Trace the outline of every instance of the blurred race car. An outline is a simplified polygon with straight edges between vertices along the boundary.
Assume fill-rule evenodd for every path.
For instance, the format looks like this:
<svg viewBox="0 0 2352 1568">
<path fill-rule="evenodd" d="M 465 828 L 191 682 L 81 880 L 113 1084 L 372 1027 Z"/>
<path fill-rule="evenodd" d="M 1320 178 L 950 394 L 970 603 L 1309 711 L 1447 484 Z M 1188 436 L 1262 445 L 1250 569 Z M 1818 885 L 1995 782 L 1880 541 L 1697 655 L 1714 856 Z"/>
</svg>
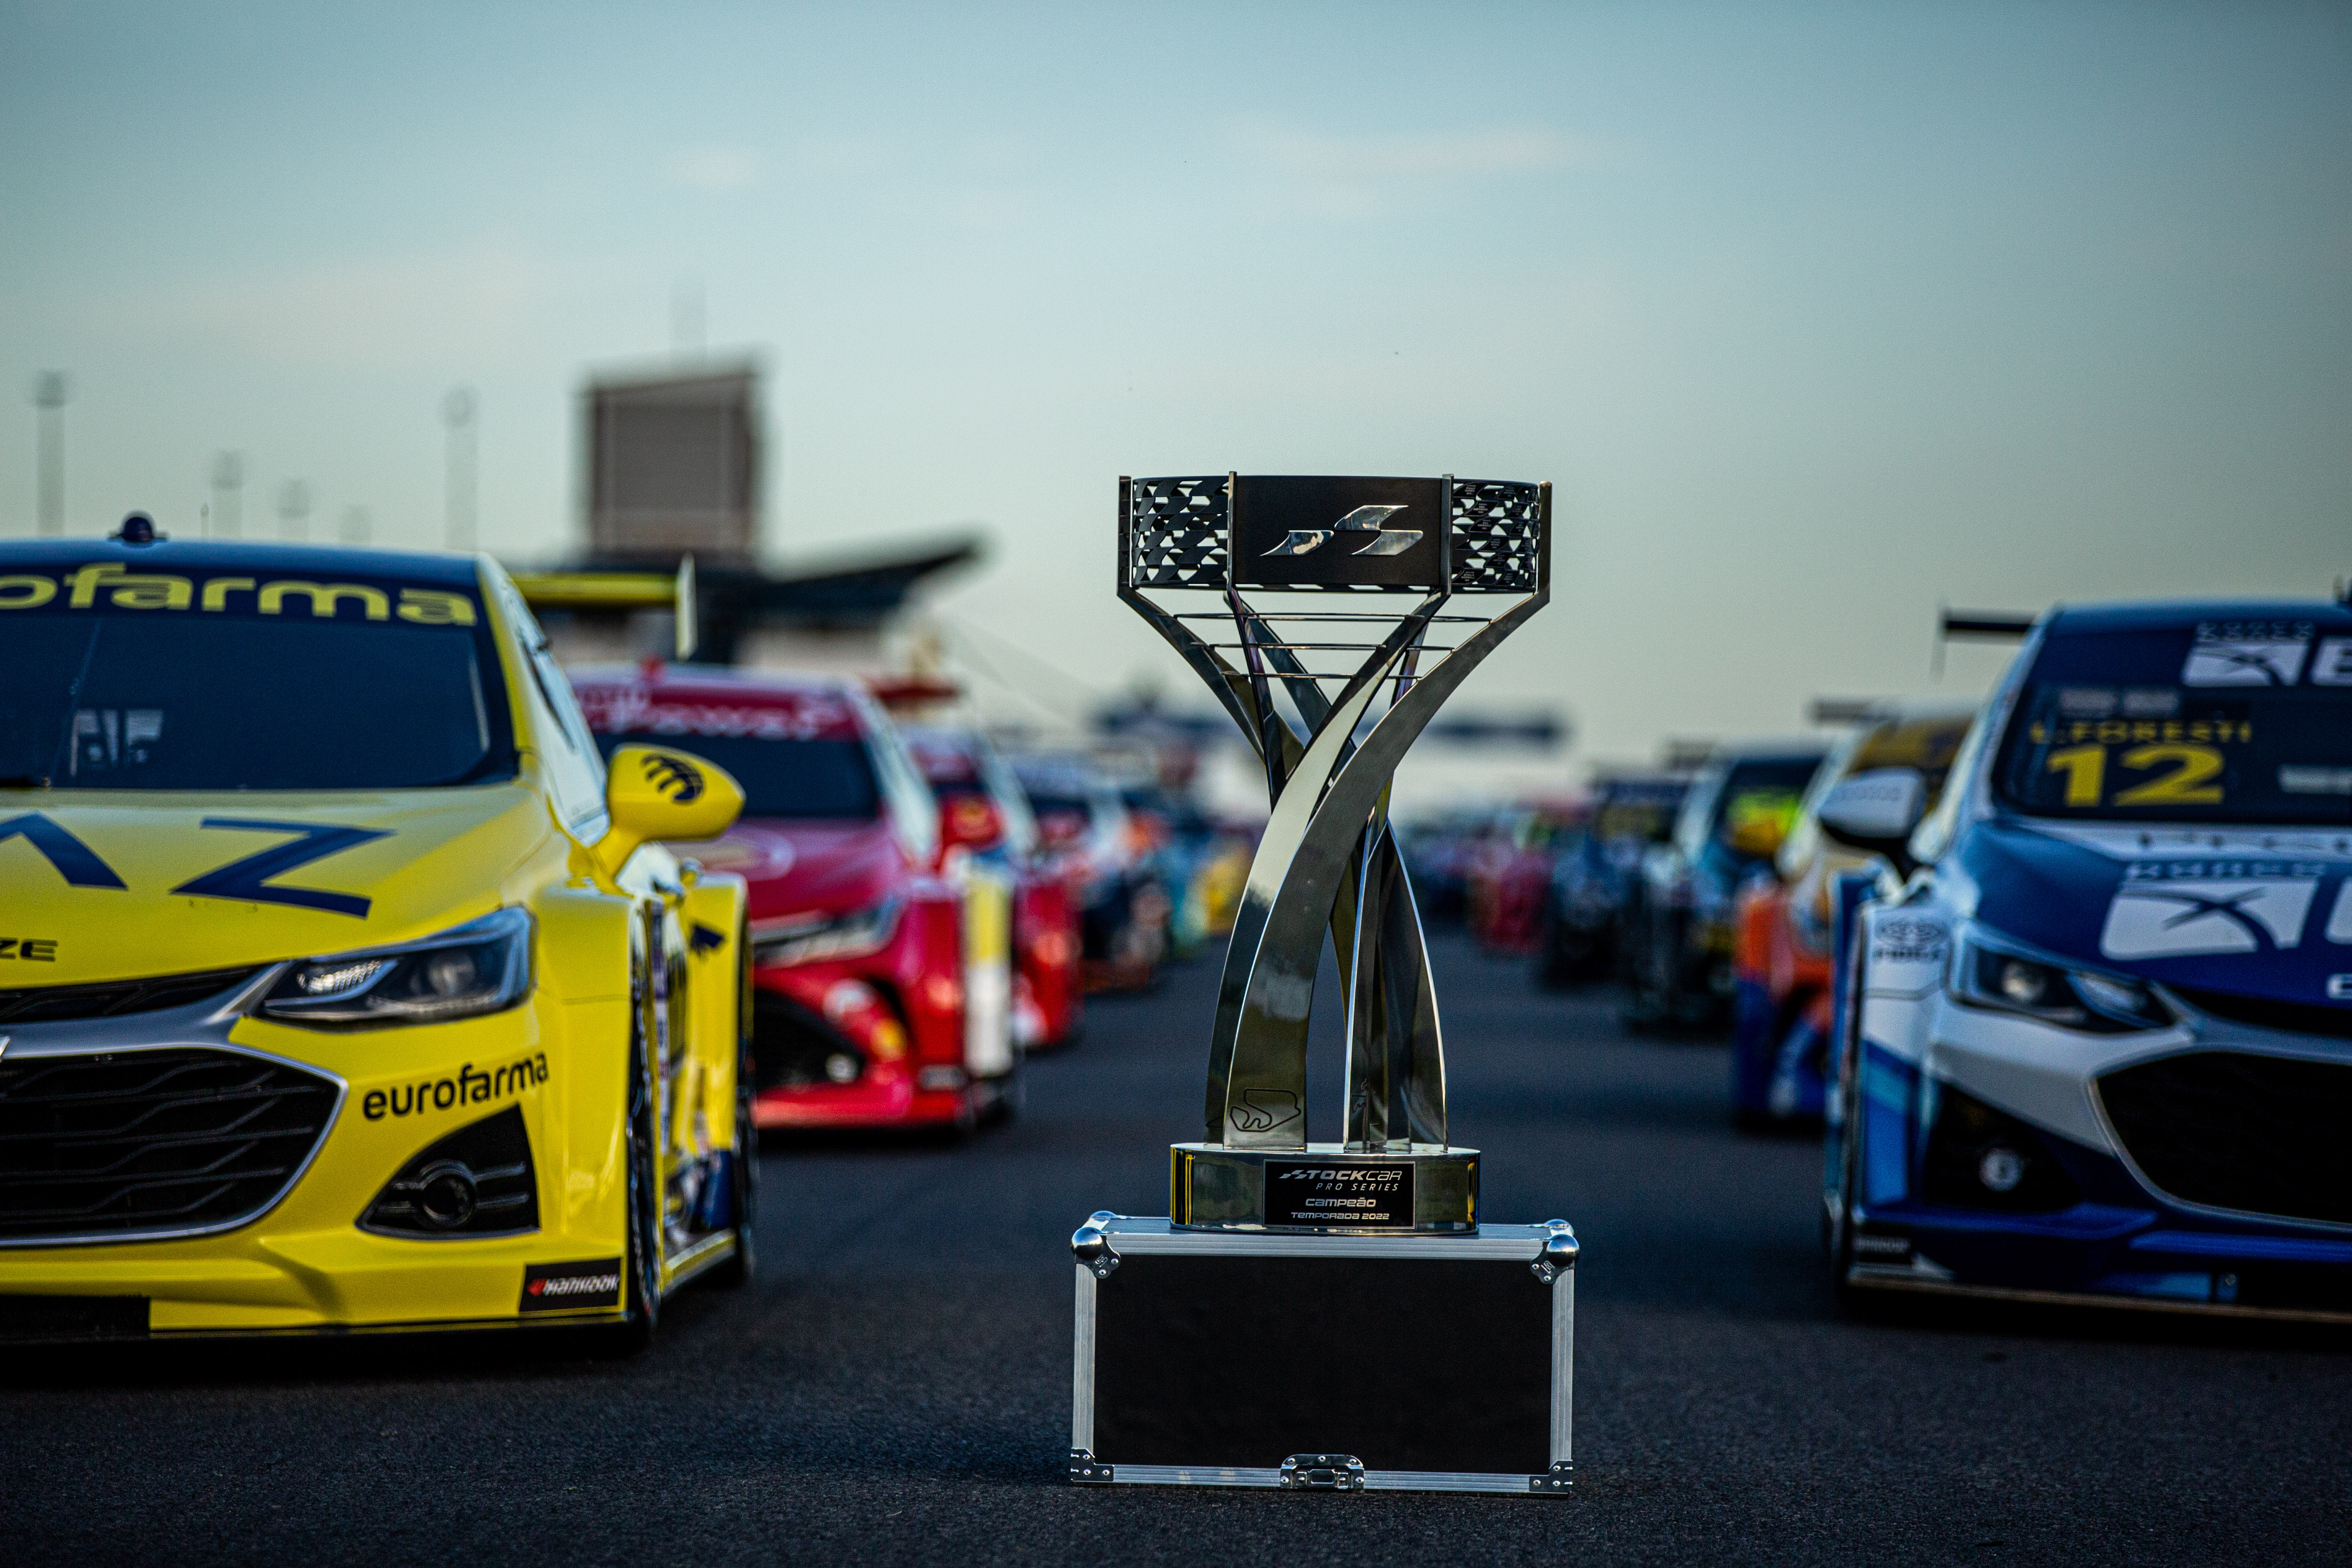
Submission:
<svg viewBox="0 0 2352 1568">
<path fill-rule="evenodd" d="M 1678 774 L 1613 774 L 1597 780 L 1587 828 L 1566 846 L 1553 862 L 1537 941 L 1538 979 L 1545 986 L 1560 987 L 1607 974 L 1614 965 L 1618 931 L 1626 892 L 1651 845 L 1665 843 L 1690 780 Z"/>
<path fill-rule="evenodd" d="M 1014 759 L 1013 766 L 1037 821 L 1042 851 L 1071 889 L 1080 913 L 1082 982 L 1087 990 L 1131 990 L 1149 986 L 1168 952 L 1171 901 L 1147 860 L 1147 841 L 1107 777 L 1085 758 L 1034 754 Z"/>
<path fill-rule="evenodd" d="M 1169 944 L 1171 956 L 1189 957 L 1205 942 L 1230 933 L 1255 847 L 1253 837 L 1213 821 L 1186 795 L 1156 783 L 1137 782 L 1119 786 L 1120 801 L 1128 812 L 1133 841 L 1170 901 Z"/>
<path fill-rule="evenodd" d="M 1453 810 L 1438 816 L 1408 819 L 1398 827 L 1399 846 L 1424 921 L 1433 923 L 1466 918 L 1470 868 L 1487 842 L 1504 832 L 1505 812 L 1489 805 Z"/>
<path fill-rule="evenodd" d="M 658 842 L 718 835 L 741 803 L 724 770 L 663 742 L 600 757 L 514 582 L 488 557 L 165 540 L 138 515 L 112 540 L 0 543 L 0 1338 L 58 1339 L 602 1324 L 625 1347 L 651 1335 L 665 1296 L 692 1277 L 747 1278 L 755 1172 L 742 1046 L 745 888 L 739 878 L 687 870 Z"/>
<path fill-rule="evenodd" d="M 1817 772 L 1776 858 L 1778 880 L 1753 882 L 1737 900 L 1731 1100 L 1735 1120 L 1746 1126 L 1810 1121 L 1820 1117 L 1823 1107 L 1831 1016 L 1829 992 L 1833 883 L 1838 873 L 1884 868 L 1898 879 L 1912 868 L 1901 848 L 1847 845 L 1819 820 L 1822 804 L 1843 786 L 1846 802 L 1896 777 L 1918 779 L 1931 810 L 1974 712 L 1973 708 L 1888 703 L 1870 710 Z"/>
<path fill-rule="evenodd" d="M 1826 1148 L 1824 1227 L 1839 1284 L 2199 1310 L 2352 1317 L 2352 604 L 2221 601 L 2058 608 L 2042 617 L 1968 736 L 1941 802 L 1907 839 L 1921 869 L 1900 891 L 1861 900 L 1837 963 L 1841 1064 Z M 1866 848 L 1903 842 L 1926 785 L 1891 770 L 1824 798 L 1822 822 Z"/>
<path fill-rule="evenodd" d="M 859 682 L 832 677 L 742 673 L 650 664 L 636 670 L 580 670 L 573 680 L 597 743 L 608 752 L 649 738 L 696 747 L 742 782 L 743 820 L 699 855 L 704 866 L 741 875 L 749 884 L 756 1122 L 776 1128 L 944 1124 L 964 1127 L 1016 1104 L 1021 1054 L 1011 1026 L 1010 882 L 1002 877 L 944 877 L 938 872 L 940 808 L 891 723 Z"/>
<path fill-rule="evenodd" d="M 1583 837 L 1588 814 L 1580 803 L 1561 801 L 1525 807 L 1508 815 L 1503 831 L 1483 841 L 1468 863 L 1465 878 L 1466 922 L 1474 939 L 1483 950 L 1500 955 L 1522 956 L 1534 952 L 1541 943 L 1545 905 L 1556 861 L 1575 850 Z"/>
<path fill-rule="evenodd" d="M 1679 809 L 1671 839 L 1645 852 L 1639 875 L 1628 889 L 1620 935 L 1620 970 L 1624 987 L 1622 1018 L 1630 1028 L 1717 1029 L 1727 1023 L 1733 992 L 1734 901 L 1747 882 L 1773 877 L 1773 862 L 1803 794 L 1828 750 L 1825 741 L 1809 740 L 1720 745 L 1697 773 Z"/>
<path fill-rule="evenodd" d="M 1013 1021 L 1015 1035 L 1027 1048 L 1051 1047 L 1075 1037 L 1083 1015 L 1078 970 L 1080 936 L 1076 911 L 1066 882 L 1042 859 L 1038 828 L 1019 782 L 987 739 L 976 729 L 933 724 L 905 729 L 909 753 L 939 801 L 942 861 L 961 853 L 1000 868 L 1013 880 Z"/>
</svg>

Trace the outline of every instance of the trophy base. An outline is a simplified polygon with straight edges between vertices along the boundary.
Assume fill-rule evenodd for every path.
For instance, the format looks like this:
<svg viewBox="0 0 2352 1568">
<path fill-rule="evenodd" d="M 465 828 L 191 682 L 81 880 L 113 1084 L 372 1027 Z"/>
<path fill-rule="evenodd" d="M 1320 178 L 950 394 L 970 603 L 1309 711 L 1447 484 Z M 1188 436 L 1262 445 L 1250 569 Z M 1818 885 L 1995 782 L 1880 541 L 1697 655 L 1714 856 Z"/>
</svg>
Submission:
<svg viewBox="0 0 2352 1568">
<path fill-rule="evenodd" d="M 1250 1149 L 1203 1143 L 1179 1143 L 1171 1146 L 1171 1217 L 1178 1228 L 1336 1235 L 1474 1234 L 1477 1229 L 1478 1151 L 1396 1145 L 1376 1153 L 1335 1143 L 1312 1143 L 1302 1149 Z"/>
<path fill-rule="evenodd" d="M 1568 1224 L 1486 1225 L 1469 1236 L 1257 1234 L 1172 1226 L 1167 1219 L 1124 1217 L 1094 1214 L 1073 1237 L 1076 1287 L 1070 1479 L 1087 1486 L 1254 1487 L 1355 1491 L 1402 1489 L 1559 1496 L 1570 1490 L 1574 1237 Z"/>
</svg>

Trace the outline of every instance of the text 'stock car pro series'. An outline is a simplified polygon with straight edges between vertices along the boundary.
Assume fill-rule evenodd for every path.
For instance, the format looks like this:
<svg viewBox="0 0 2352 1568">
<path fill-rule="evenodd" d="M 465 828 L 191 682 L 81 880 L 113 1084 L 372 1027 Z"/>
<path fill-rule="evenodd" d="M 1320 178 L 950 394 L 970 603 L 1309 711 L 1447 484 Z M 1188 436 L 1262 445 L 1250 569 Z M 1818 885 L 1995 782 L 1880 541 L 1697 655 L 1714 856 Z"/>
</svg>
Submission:
<svg viewBox="0 0 2352 1568">
<path fill-rule="evenodd" d="M 739 1279 L 750 1266 L 749 1106 L 740 1090 L 744 887 L 738 878 L 698 875 L 650 839 L 711 837 L 731 822 L 740 795 L 723 771 L 662 745 L 602 759 L 513 583 L 487 558 L 162 541 L 136 516 L 115 541 L 0 544 L 0 1336 L 36 1338 L 605 1322 L 632 1342 L 650 1331 L 665 1292 L 705 1270 Z"/>
<path fill-rule="evenodd" d="M 2352 1314 L 2352 606 L 2299 603 L 2194 603 L 2067 607 L 2043 616 L 1963 744 L 1943 799 L 1909 840 L 1920 868 L 1899 895 L 1859 902 L 1840 962 L 1841 1066 L 1828 1144 L 1825 1219 L 1841 1284 L 2081 1299 L 2204 1310 Z"/>
<path fill-rule="evenodd" d="M 614 752 L 641 741 L 672 741 L 707 753 L 742 782 L 744 820 L 699 857 L 749 883 L 756 1121 L 766 1127 L 969 1124 L 1015 1103 L 1021 1053 L 1013 1035 L 1010 895 L 1003 879 L 941 876 L 939 867 L 940 809 L 892 722 L 861 684 L 846 679 L 653 666 L 634 671 L 581 671 L 575 684 L 599 743 Z"/>
</svg>

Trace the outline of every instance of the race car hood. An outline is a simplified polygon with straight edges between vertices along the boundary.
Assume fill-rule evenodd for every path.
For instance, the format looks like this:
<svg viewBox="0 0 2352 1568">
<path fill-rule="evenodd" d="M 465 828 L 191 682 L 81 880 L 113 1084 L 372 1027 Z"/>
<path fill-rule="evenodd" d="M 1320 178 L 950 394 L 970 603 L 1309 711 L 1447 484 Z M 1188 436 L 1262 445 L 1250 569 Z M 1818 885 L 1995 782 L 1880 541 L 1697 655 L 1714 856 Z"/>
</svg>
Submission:
<svg viewBox="0 0 2352 1568">
<path fill-rule="evenodd" d="M 1996 820 L 1976 826 L 1961 840 L 1958 868 L 1973 889 L 1976 918 L 1989 928 L 2061 956 L 2176 985 L 2306 1005 L 2345 1000 L 2352 981 L 2352 833 L 2322 829 L 2189 829 Z"/>
<path fill-rule="evenodd" d="M 154 794 L 71 792 L 0 795 L 0 989 L 217 970 L 358 949 L 428 935 L 499 908 L 500 878 L 556 831 L 541 796 L 524 785 L 507 784 L 378 794 Z"/>
<path fill-rule="evenodd" d="M 683 848 L 710 868 L 740 873 L 749 884 L 749 915 L 753 921 L 802 915 L 845 913 L 878 903 L 907 880 L 910 867 L 889 822 L 762 818 L 741 822 L 719 842 Z"/>
</svg>

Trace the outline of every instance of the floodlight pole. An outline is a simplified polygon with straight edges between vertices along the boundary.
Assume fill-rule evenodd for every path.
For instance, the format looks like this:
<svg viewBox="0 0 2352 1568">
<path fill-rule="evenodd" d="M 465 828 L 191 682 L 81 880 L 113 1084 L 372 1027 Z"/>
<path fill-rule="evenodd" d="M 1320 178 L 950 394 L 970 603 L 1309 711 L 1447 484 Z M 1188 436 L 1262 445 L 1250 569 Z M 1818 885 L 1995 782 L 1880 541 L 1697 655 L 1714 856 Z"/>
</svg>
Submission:
<svg viewBox="0 0 2352 1568">
<path fill-rule="evenodd" d="M 231 451 L 222 451 L 215 455 L 211 475 L 211 484 L 215 498 L 212 511 L 213 529 L 219 538 L 236 538 L 241 531 L 241 494 L 245 473 L 242 454 Z"/>
<path fill-rule="evenodd" d="M 452 551 L 471 552 L 476 548 L 478 467 L 477 400 L 471 388 L 462 385 L 452 388 L 444 398 L 442 412 L 446 430 L 446 543 Z"/>
<path fill-rule="evenodd" d="M 37 525 L 39 534 L 53 536 L 64 533 L 64 500 L 63 410 L 69 397 L 68 379 L 63 372 L 47 371 L 37 376 L 31 398 L 37 412 Z"/>
</svg>

